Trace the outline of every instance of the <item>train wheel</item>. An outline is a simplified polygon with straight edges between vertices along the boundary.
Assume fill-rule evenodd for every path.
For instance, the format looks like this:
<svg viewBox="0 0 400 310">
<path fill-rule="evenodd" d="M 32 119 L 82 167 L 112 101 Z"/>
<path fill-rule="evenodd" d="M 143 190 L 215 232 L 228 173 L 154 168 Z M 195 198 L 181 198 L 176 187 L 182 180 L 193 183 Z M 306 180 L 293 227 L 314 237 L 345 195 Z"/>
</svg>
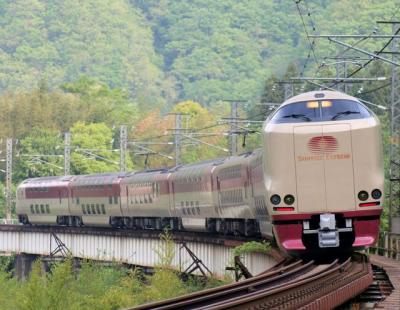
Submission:
<svg viewBox="0 0 400 310">
<path fill-rule="evenodd" d="M 133 226 L 132 219 L 128 217 L 124 217 L 126 218 L 123 218 L 123 223 L 126 228 L 132 229 Z"/>
<path fill-rule="evenodd" d="M 28 225 L 29 223 L 28 217 L 25 215 L 19 215 L 18 218 L 19 218 L 19 222 L 23 224 L 24 225 Z"/>
<path fill-rule="evenodd" d="M 170 230 L 172 229 L 171 220 L 168 218 L 161 218 L 161 229 L 164 230 Z"/>
<path fill-rule="evenodd" d="M 215 233 L 217 229 L 216 220 L 214 219 L 208 219 L 210 218 L 206 219 L 206 225 L 207 231 L 212 232 L 210 233 Z"/>
<path fill-rule="evenodd" d="M 80 227 L 83 226 L 82 219 L 81 217 L 77 216 L 76 219 L 76 226 Z"/>
<path fill-rule="evenodd" d="M 74 218 L 74 216 L 70 216 L 69 218 L 68 216 L 68 223 L 67 225 L 72 227 L 76 226 L 75 216 Z"/>
</svg>

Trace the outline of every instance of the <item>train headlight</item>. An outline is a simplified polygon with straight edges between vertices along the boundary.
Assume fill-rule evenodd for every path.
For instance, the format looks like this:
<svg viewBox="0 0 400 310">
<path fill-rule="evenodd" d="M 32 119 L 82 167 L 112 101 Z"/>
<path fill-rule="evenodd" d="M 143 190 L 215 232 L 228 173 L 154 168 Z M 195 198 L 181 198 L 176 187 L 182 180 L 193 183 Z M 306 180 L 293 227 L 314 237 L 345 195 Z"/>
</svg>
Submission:
<svg viewBox="0 0 400 310">
<path fill-rule="evenodd" d="M 287 194 L 284 198 L 284 202 L 288 205 L 292 205 L 293 204 L 295 200 L 294 196 L 289 194 L 288 196 Z"/>
<path fill-rule="evenodd" d="M 358 194 L 358 196 L 359 200 L 364 201 L 368 199 L 369 195 L 366 191 L 360 191 Z"/>
<path fill-rule="evenodd" d="M 270 200 L 272 204 L 277 205 L 281 202 L 281 197 L 279 195 L 275 194 L 271 196 Z"/>
<path fill-rule="evenodd" d="M 375 189 L 371 192 L 371 196 L 375 199 L 377 199 L 381 198 L 382 194 L 382 193 L 379 189 Z"/>
</svg>

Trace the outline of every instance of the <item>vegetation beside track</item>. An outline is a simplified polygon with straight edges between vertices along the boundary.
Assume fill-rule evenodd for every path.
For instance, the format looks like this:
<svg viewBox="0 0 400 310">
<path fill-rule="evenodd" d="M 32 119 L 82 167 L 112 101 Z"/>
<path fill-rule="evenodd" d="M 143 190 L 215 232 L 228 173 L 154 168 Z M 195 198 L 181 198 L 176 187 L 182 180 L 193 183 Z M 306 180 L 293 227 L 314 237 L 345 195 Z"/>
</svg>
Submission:
<svg viewBox="0 0 400 310">
<path fill-rule="evenodd" d="M 171 267 L 174 254 L 173 241 L 169 235 L 164 234 L 160 237 L 165 241 L 163 246 L 155 250 L 158 255 L 159 263 L 154 270 L 154 274 L 146 276 L 140 268 L 130 269 L 117 262 L 113 263 L 109 266 L 105 266 L 93 261 L 82 261 L 79 269 L 74 270 L 73 259 L 69 258 L 62 262 L 54 263 L 48 273 L 43 272 L 40 260 L 34 262 L 30 276 L 26 280 L 18 281 L 13 275 L 12 263 L 14 257 L 4 257 L 0 259 L 0 301 L 1 309 L 43 310 L 48 309 L 117 309 L 170 298 L 190 293 L 207 288 L 218 286 L 227 282 L 212 278 L 206 279 L 191 277 L 184 281 L 180 278 L 180 274 Z"/>
</svg>

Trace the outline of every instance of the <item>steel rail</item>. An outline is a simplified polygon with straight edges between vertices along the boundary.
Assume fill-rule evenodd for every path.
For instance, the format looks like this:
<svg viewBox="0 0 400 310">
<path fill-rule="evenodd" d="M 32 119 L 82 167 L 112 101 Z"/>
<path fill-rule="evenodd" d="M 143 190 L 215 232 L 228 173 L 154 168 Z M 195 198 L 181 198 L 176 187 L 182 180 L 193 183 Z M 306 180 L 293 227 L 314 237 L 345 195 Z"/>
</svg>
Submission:
<svg viewBox="0 0 400 310">
<path fill-rule="evenodd" d="M 290 309 L 296 309 L 304 307 L 308 309 L 327 309 L 339 305 L 363 291 L 372 281 L 372 270 L 366 255 L 355 254 L 341 264 L 337 259 L 328 265 L 315 265 L 312 261 L 304 264 L 299 261 L 275 270 L 267 272 L 256 277 L 232 284 L 163 301 L 143 305 L 132 309 L 138 310 L 151 309 L 236 309 L 284 307 Z"/>
<path fill-rule="evenodd" d="M 258 285 L 263 281 L 265 282 L 282 279 L 287 272 L 296 272 L 300 271 L 302 262 L 300 259 L 290 264 L 268 272 L 263 273 L 257 276 L 238 282 L 222 286 L 201 291 L 166 300 L 142 305 L 134 308 L 135 310 L 150 309 L 179 309 L 179 307 L 184 307 L 195 302 L 202 302 L 206 300 L 209 302 L 211 297 L 215 298 L 220 297 L 225 297 L 227 292 L 232 290 L 236 291 L 241 290 L 245 290 L 247 293 L 248 287 Z M 307 268 L 314 262 L 310 262 L 302 266 L 306 266 L 303 268 Z M 272 269 L 282 264 L 281 262 L 270 269 Z"/>
<path fill-rule="evenodd" d="M 283 306 L 287 309 L 330 309 L 343 303 L 349 299 L 357 295 L 369 286 L 372 282 L 372 271 L 371 266 L 365 256 L 362 256 L 362 263 L 356 262 L 349 259 L 343 263 L 335 267 L 299 281 L 295 281 L 270 290 L 266 290 L 249 294 L 244 297 L 226 301 L 225 303 L 215 304 L 210 307 L 213 309 L 243 309 L 250 308 L 255 306 L 269 309 Z M 198 309 L 205 309 L 208 307 L 203 307 Z"/>
</svg>

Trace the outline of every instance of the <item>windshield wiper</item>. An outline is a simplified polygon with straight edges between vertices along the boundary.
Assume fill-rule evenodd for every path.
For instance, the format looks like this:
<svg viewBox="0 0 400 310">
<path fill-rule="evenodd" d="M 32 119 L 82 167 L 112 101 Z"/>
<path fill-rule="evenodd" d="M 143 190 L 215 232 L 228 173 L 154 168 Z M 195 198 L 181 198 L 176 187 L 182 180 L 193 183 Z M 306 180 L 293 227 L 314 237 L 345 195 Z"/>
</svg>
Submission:
<svg viewBox="0 0 400 310">
<path fill-rule="evenodd" d="M 303 119 L 307 121 L 311 121 L 311 119 L 305 115 L 303 114 L 292 114 L 284 116 L 281 118 L 298 118 Z"/>
<path fill-rule="evenodd" d="M 353 111 L 348 110 L 348 111 L 339 112 L 334 115 L 331 119 L 332 120 L 334 120 L 343 115 L 357 114 L 361 114 L 359 113 L 361 112 Z"/>
</svg>

